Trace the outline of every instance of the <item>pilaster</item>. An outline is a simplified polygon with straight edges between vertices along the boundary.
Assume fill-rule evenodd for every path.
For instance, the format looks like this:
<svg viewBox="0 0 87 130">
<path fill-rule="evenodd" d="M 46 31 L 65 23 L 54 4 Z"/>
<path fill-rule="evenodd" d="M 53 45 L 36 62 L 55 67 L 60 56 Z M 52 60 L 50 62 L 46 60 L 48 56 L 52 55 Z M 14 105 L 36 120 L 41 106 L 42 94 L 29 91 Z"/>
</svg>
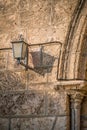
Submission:
<svg viewBox="0 0 87 130">
<path fill-rule="evenodd" d="M 80 116 L 81 104 L 83 97 L 84 99 L 84 94 L 80 92 L 75 92 L 70 94 L 70 98 L 71 100 L 70 99 L 71 105 L 71 130 L 80 130 Z"/>
</svg>

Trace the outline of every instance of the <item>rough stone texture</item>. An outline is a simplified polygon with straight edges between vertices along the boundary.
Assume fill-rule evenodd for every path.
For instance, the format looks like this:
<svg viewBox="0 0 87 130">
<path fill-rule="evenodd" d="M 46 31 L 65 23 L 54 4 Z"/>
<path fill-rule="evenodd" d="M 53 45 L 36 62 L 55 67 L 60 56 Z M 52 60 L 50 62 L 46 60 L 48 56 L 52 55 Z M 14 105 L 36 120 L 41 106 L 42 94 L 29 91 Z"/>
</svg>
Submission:
<svg viewBox="0 0 87 130">
<path fill-rule="evenodd" d="M 47 82 L 47 70 L 43 70 L 43 71 L 41 71 L 39 70 L 39 72 L 38 71 L 37 69 L 36 72 L 33 71 L 29 71 L 27 75 L 28 76 L 28 81 L 29 81 L 29 83 L 46 83 Z M 42 72 L 44 71 L 46 73 L 45 76 L 43 74 Z M 41 73 L 39 74 L 39 73 Z"/>
<path fill-rule="evenodd" d="M 0 71 L 5 70 L 10 70 L 11 71 L 12 69 L 12 72 L 15 68 L 16 71 L 20 71 L 20 68 L 22 71 L 22 67 L 24 71 L 24 67 L 18 65 L 16 61 L 13 57 L 13 54 L 11 49 L 7 50 L 9 49 L 6 50 L 1 50 L 0 53 Z M 4 47 L 3 46 L 3 48 L 4 48 Z"/>
<path fill-rule="evenodd" d="M 51 129 L 58 130 L 66 130 L 67 125 L 66 121 L 67 117 L 62 117 L 58 118 L 54 117 L 44 117 L 42 118 L 35 118 L 31 119 L 33 118 L 27 119 L 12 119 L 11 124 L 11 126 L 12 130 L 18 130 L 16 129 L 26 130 L 30 130 L 28 129 L 33 130 L 53 130 Z M 64 124 L 61 124 L 61 120 L 63 123 Z"/>
<path fill-rule="evenodd" d="M 48 82 L 53 82 L 57 81 L 57 66 L 55 67 L 53 67 L 51 72 L 50 73 L 51 68 L 49 66 L 48 71 Z"/>
<path fill-rule="evenodd" d="M 7 67 L 6 60 L 7 56 L 5 56 L 9 54 L 6 52 L 4 53 L 0 52 L 0 69 L 5 69 Z"/>
<path fill-rule="evenodd" d="M 27 89 L 29 90 L 33 90 L 37 91 L 35 90 L 42 91 L 46 92 L 46 93 L 50 91 L 50 92 L 54 91 L 52 92 L 56 92 L 56 90 L 57 86 L 55 85 L 51 85 L 53 84 L 46 82 L 48 83 L 39 82 L 41 83 L 31 83 L 31 82 L 27 84 Z M 59 92 L 58 91 L 58 93 L 59 93 Z"/>
<path fill-rule="evenodd" d="M 84 0 L 24 0 L 0 0 L 0 118 L 0 130 L 46 130 L 69 130 L 70 106 L 68 98 L 68 94 L 69 94 L 68 90 L 76 89 L 77 92 L 77 86 L 79 90 L 80 83 L 76 84 L 74 83 L 70 84 L 71 80 L 74 80 L 80 78 L 85 77 L 86 64 L 87 56 L 83 56 L 87 49 L 86 47 L 87 35 L 87 12 L 87 2 Z M 29 49 L 29 65 L 35 69 L 26 71 L 25 72 L 25 68 L 20 65 L 18 66 L 16 62 L 13 57 L 11 46 L 11 41 L 16 40 L 20 34 L 23 34 L 24 38 L 27 43 L 31 45 Z M 82 105 L 82 115 L 86 115 L 86 111 L 87 105 L 86 100 Z M 86 119 L 82 118 L 82 130 L 86 128 Z M 6 48 L 2 51 L 1 48 Z M 83 85 L 85 89 L 86 85 Z M 66 83 L 69 82 L 69 84 Z"/>
<path fill-rule="evenodd" d="M 66 104 L 67 104 L 67 99 L 66 94 L 60 95 L 63 93 L 59 93 L 52 90 L 53 91 L 51 91 L 47 93 L 43 92 L 44 93 L 37 91 L 32 91 L 24 93 L 25 92 L 16 93 L 0 94 L 0 115 L 6 116 L 7 115 L 36 115 L 44 115 L 46 113 L 48 115 L 68 115 L 68 108 Z M 63 101 L 63 97 L 65 100 Z M 62 101 L 63 103 L 62 105 Z"/>
<path fill-rule="evenodd" d="M 17 94 L 19 93 L 13 94 L 15 93 L 11 94 L 13 93 L 9 94 L 10 93 L 6 94 L 0 94 L 0 102 L 1 100 L 0 105 L 0 115 L 4 116 L 8 115 L 12 116 L 13 115 L 37 115 L 37 114 L 41 115 L 42 114 L 43 116 L 44 112 L 44 94 L 37 92 L 33 92 L 25 93 L 23 92 L 21 93 Z"/>
<path fill-rule="evenodd" d="M 61 117 L 57 118 L 56 124 L 54 130 L 59 130 L 57 129 L 62 130 L 68 130 L 69 128 L 68 117 Z M 62 123 L 61 124 L 61 122 L 62 122 Z"/>
<path fill-rule="evenodd" d="M 9 120 L 5 118 L 0 118 L 0 130 L 8 130 L 9 128 Z"/>
<path fill-rule="evenodd" d="M 15 90 L 22 90 L 26 89 L 26 73 L 21 71 L 22 72 L 15 72 L 7 70 L 5 71 L 0 71 L 0 91 Z"/>
<path fill-rule="evenodd" d="M 68 116 L 68 109 L 66 105 L 67 99 L 67 98 L 66 94 L 60 92 L 60 93 L 53 91 L 52 92 L 48 92 L 48 100 L 47 98 L 48 104 L 47 102 L 48 108 L 48 115 L 63 115 L 61 114 L 66 115 L 67 114 Z M 63 101 L 63 105 L 62 103 Z"/>
<path fill-rule="evenodd" d="M 69 1 L 66 0 L 65 2 L 61 1 L 59 1 L 41 0 L 37 2 L 37 0 L 27 1 L 29 0 L 23 1 L 24 0 L 10 1 L 12 0 L 7 1 L 7 0 L 4 2 L 2 0 L 0 1 L 1 11 L 0 18 L 2 19 L 0 22 L 0 33 L 1 43 L 0 47 L 5 46 L 10 46 L 10 40 L 14 38 L 15 34 L 22 33 L 23 33 L 25 37 L 29 42 L 30 43 L 36 43 L 49 41 L 53 40 L 57 40 L 63 42 L 65 39 L 67 28 L 69 24 L 71 17 L 72 14 L 76 4 L 77 0 L 67 2 Z M 12 32 L 14 33 L 12 37 Z M 60 18 L 60 14 L 61 12 L 61 16 Z M 9 30 L 9 35 L 8 33 Z M 4 46 L 3 44 L 4 42 Z M 24 31 L 25 30 L 27 31 Z"/>
</svg>

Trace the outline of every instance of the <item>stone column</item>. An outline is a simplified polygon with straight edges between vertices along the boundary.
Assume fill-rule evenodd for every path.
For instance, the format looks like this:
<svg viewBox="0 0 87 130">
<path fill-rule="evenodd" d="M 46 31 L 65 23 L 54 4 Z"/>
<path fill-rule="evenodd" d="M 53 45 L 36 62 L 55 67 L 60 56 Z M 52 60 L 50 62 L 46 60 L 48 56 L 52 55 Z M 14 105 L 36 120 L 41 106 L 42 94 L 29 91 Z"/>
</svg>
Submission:
<svg viewBox="0 0 87 130">
<path fill-rule="evenodd" d="M 80 115 L 81 103 L 84 96 L 82 93 L 76 92 L 73 94 L 72 93 L 70 97 L 71 99 L 71 130 L 80 130 Z"/>
</svg>

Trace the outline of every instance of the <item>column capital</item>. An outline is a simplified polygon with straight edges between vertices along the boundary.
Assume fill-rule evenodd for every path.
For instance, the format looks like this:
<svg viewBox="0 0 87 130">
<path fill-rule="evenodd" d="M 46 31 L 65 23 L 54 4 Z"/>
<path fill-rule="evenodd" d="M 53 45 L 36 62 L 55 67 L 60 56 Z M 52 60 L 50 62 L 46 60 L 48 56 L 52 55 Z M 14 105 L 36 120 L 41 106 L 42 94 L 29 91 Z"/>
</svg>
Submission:
<svg viewBox="0 0 87 130">
<path fill-rule="evenodd" d="M 71 108 L 78 109 L 80 109 L 82 100 L 83 100 L 84 96 L 85 95 L 81 92 L 76 92 L 78 91 L 74 92 L 76 91 L 70 93 L 70 97 L 71 101 L 70 99 L 71 103 Z"/>
</svg>

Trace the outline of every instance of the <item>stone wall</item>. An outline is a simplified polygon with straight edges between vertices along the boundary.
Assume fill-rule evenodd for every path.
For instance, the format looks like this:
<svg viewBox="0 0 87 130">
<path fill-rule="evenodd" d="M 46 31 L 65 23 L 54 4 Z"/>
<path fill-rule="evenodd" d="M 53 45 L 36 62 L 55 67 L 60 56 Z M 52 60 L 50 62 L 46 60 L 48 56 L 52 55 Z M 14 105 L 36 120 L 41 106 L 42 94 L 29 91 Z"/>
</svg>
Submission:
<svg viewBox="0 0 87 130">
<path fill-rule="evenodd" d="M 25 0 L 0 0 L 0 58 L 0 130 L 69 130 L 69 118 L 70 118 L 68 97 L 66 92 L 61 86 L 61 81 L 59 87 L 62 89 L 58 89 L 58 87 L 56 84 L 58 80 L 58 73 L 60 70 L 59 63 L 61 63 L 60 59 L 63 52 L 64 46 L 66 41 L 67 33 L 69 32 L 69 28 L 73 13 L 75 9 L 78 4 L 78 0 L 69 0 L 71 1 L 65 0 Z M 29 64 L 32 68 L 37 67 L 37 69 L 25 71 L 25 68 L 17 64 L 13 57 L 11 46 L 11 41 L 17 39 L 20 34 L 22 34 L 27 43 L 30 44 L 29 53 Z"/>
<path fill-rule="evenodd" d="M 41 91 L 28 91 L 26 92 L 12 92 L 8 94 L 9 93 L 0 94 L 1 101 L 0 106 L 0 116 L 1 114 L 0 123 L 0 129 L 7 130 L 9 129 L 7 128 L 14 130 L 21 129 L 25 129 L 25 130 L 29 129 L 31 130 L 35 129 L 35 130 L 39 129 L 41 130 L 58 129 L 62 130 L 63 129 L 67 129 L 68 121 L 68 110 L 66 106 L 66 100 L 66 95 L 61 93 L 60 94 L 54 91 L 46 93 L 45 93 Z M 61 95 L 61 94 L 65 96 L 64 97 L 62 96 Z M 65 100 L 65 101 L 63 101 L 63 97 Z M 60 123 L 62 122 L 63 124 Z M 63 104 L 61 103 L 63 102 Z"/>
<path fill-rule="evenodd" d="M 57 82 L 57 72 L 58 60 L 58 56 L 60 45 L 55 43 L 51 44 L 43 45 L 44 49 L 42 53 L 41 50 L 40 52 L 41 47 L 35 45 L 33 48 L 31 45 L 31 50 L 29 56 L 29 65 L 33 67 L 37 67 L 38 68 L 34 70 L 30 70 L 26 71 L 25 68 L 20 65 L 18 66 L 15 60 L 13 60 L 12 54 L 12 50 L 1 50 L 1 54 L 0 65 L 1 66 L 0 71 L 0 129 L 7 130 L 29 130 L 27 129 L 34 130 L 51 130 L 56 129 L 54 130 L 60 129 L 60 130 L 64 129 L 68 130 L 69 126 L 69 107 L 67 93 L 62 90 L 57 91 L 55 83 Z M 39 50 L 39 51 L 35 51 L 35 50 Z M 43 66 L 43 68 L 40 67 Z M 40 57 L 42 56 L 43 58 Z"/>
</svg>

